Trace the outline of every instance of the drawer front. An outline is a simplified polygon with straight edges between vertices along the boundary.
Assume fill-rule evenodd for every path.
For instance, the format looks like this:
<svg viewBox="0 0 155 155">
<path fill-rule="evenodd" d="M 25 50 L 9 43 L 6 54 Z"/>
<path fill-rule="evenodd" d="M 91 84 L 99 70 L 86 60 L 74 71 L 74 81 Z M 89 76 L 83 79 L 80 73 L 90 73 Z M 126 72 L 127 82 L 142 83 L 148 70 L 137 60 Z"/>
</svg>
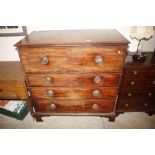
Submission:
<svg viewBox="0 0 155 155">
<path fill-rule="evenodd" d="M 50 98 L 57 99 L 104 99 L 102 98 L 108 99 L 110 98 L 115 99 L 118 93 L 118 87 L 103 87 L 89 88 L 77 87 L 73 88 L 65 87 L 30 87 L 31 93 L 34 99 L 52 99 Z"/>
<path fill-rule="evenodd" d="M 132 69 L 125 68 L 124 74 L 124 78 L 144 78 L 142 79 L 146 78 L 144 79 L 151 78 L 155 78 L 155 69 L 148 68 L 144 69 L 146 68 L 140 69 L 136 68 Z"/>
<path fill-rule="evenodd" d="M 122 89 L 120 94 L 120 98 L 123 99 L 128 99 L 126 100 L 131 99 L 139 99 L 143 98 L 148 99 L 155 98 L 155 89 L 146 89 L 140 88 L 142 89 Z"/>
<path fill-rule="evenodd" d="M 126 88 L 132 87 L 133 88 L 138 87 L 142 87 L 147 86 L 148 82 L 148 80 L 144 79 L 137 79 L 139 80 L 135 79 L 124 79 L 123 82 L 123 87 Z"/>
<path fill-rule="evenodd" d="M 8 83 L 0 83 L 0 99 L 26 99 L 28 98 L 27 93 L 27 92 L 25 84 L 17 83 L 12 83 L 6 82 Z"/>
<path fill-rule="evenodd" d="M 154 111 L 155 109 L 155 100 L 148 100 L 150 101 L 144 100 L 139 100 L 141 101 L 133 100 L 134 101 L 122 100 L 124 101 L 119 101 L 117 105 L 116 111 L 121 112 L 127 112 L 142 111 Z"/>
<path fill-rule="evenodd" d="M 67 112 L 74 113 L 78 113 L 83 112 L 88 113 L 105 112 L 103 113 L 113 112 L 115 103 L 115 100 L 36 100 L 35 103 L 35 108 L 36 112 L 55 113 L 53 112 L 60 113 L 69 113 Z"/>
<path fill-rule="evenodd" d="M 124 79 L 123 82 L 123 86 L 124 88 L 128 88 L 131 87 L 129 88 L 133 87 L 131 88 L 140 87 L 151 87 L 149 86 L 154 87 L 155 85 L 155 79 Z"/>
<path fill-rule="evenodd" d="M 69 86 L 90 86 L 115 86 L 120 84 L 121 74 L 111 74 L 95 73 L 92 73 L 88 74 L 27 74 L 27 78 L 30 84 L 30 86 Z"/>
<path fill-rule="evenodd" d="M 99 72 L 106 72 L 110 71 L 118 72 L 122 70 L 122 67 L 124 63 L 125 52 L 123 48 L 119 47 L 103 47 L 79 48 L 28 48 L 24 48 L 24 47 L 20 49 L 20 57 L 23 65 L 26 72 L 34 73 L 35 72 L 45 73 L 46 72 Z"/>
</svg>

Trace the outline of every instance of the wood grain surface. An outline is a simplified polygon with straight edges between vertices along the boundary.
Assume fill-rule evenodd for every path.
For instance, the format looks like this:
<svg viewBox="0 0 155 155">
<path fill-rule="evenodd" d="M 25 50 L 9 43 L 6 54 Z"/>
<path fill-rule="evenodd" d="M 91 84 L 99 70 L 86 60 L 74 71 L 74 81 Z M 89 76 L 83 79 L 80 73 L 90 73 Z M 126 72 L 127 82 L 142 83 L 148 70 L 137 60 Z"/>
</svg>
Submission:
<svg viewBox="0 0 155 155">
<path fill-rule="evenodd" d="M 26 99 L 28 98 L 27 91 L 25 83 L 21 83 L 5 82 L 0 82 L 0 99 Z"/>
<path fill-rule="evenodd" d="M 106 99 L 110 98 L 115 99 L 118 93 L 118 87 L 95 87 L 91 88 L 79 87 L 71 87 L 73 88 L 67 87 L 31 87 L 30 89 L 32 97 L 36 99 L 52 99 L 50 98 L 59 99 L 97 99 L 95 98 L 101 99 L 105 98 Z M 98 90 L 100 91 L 100 95 L 98 96 L 93 96 L 93 92 L 94 90 Z M 47 95 L 49 90 L 54 92 L 54 96 L 52 97 L 50 97 Z"/>
<path fill-rule="evenodd" d="M 123 65 L 124 60 L 125 52 L 124 48 L 120 47 L 95 47 L 83 48 L 85 47 L 77 48 L 25 48 L 27 47 L 20 49 L 20 57 L 26 73 L 34 73 L 59 72 L 63 73 L 70 72 L 121 72 Z M 103 64 L 96 64 L 95 60 L 96 56 L 101 56 L 103 60 Z M 48 64 L 45 65 L 40 62 L 42 57 L 46 57 L 48 60 Z"/>
<path fill-rule="evenodd" d="M 21 83 L 25 81 L 24 76 L 24 72 L 22 70 L 21 63 L 18 61 L 0 61 L 0 82 L 2 82 L 2 83 L 7 81 L 9 82 L 13 81 L 11 82 L 21 82 Z"/>
<path fill-rule="evenodd" d="M 47 46 L 70 46 L 93 45 L 116 45 L 114 46 L 121 45 L 127 45 L 129 42 L 126 38 L 121 35 L 117 30 L 107 29 L 97 29 L 99 30 L 92 29 L 89 29 L 85 30 L 60 30 L 42 31 L 36 31 L 32 32 L 29 36 L 23 39 L 16 44 L 16 46 Z"/>
<path fill-rule="evenodd" d="M 27 74 L 27 77 L 30 84 L 30 86 L 66 86 L 70 87 L 75 86 L 85 87 L 104 86 L 119 86 L 120 82 L 121 74 L 117 73 L 116 74 L 112 73 L 106 74 L 108 73 L 97 73 L 73 74 L 69 74 L 65 73 L 67 74 Z M 99 82 L 95 82 L 96 77 L 100 79 L 100 81 Z M 50 82 L 47 81 L 47 78 L 50 78 Z"/>
<path fill-rule="evenodd" d="M 21 65 L 19 61 L 4 61 L 0 62 L 0 99 L 26 99 L 28 98 L 26 85 L 25 82 L 24 74 L 22 70 Z"/>
<path fill-rule="evenodd" d="M 75 113 L 86 112 L 84 113 L 88 112 L 93 113 L 100 112 L 109 113 L 107 112 L 112 112 L 114 109 L 115 100 L 37 100 L 35 103 L 35 108 L 36 112 L 45 112 L 49 113 L 54 112 L 61 112 L 59 113 L 66 112 L 73 112 Z M 52 109 L 50 106 L 54 104 L 55 105 L 55 109 Z"/>
</svg>

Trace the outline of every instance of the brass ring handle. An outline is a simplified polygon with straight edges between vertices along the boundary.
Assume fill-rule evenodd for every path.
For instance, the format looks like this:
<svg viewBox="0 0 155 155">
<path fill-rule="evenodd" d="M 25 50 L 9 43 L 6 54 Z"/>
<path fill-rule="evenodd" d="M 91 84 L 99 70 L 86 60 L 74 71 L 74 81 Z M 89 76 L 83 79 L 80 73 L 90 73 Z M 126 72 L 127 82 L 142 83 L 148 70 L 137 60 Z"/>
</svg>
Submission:
<svg viewBox="0 0 155 155">
<path fill-rule="evenodd" d="M 50 103 L 50 108 L 51 110 L 55 110 L 56 108 L 56 106 L 53 102 L 51 105 Z"/>
<path fill-rule="evenodd" d="M 54 91 L 50 90 L 48 90 L 47 95 L 49 97 L 53 97 L 54 95 Z"/>
<path fill-rule="evenodd" d="M 97 96 L 95 97 L 100 96 L 100 94 L 101 94 L 99 90 L 94 90 L 93 92 L 93 96 Z"/>
<path fill-rule="evenodd" d="M 46 78 L 45 76 L 45 81 L 47 84 L 51 84 L 52 82 L 52 78 L 48 76 Z"/>
<path fill-rule="evenodd" d="M 99 65 L 100 65 L 104 63 L 103 57 L 99 55 L 98 54 L 95 58 L 95 63 Z"/>
<path fill-rule="evenodd" d="M 48 58 L 45 56 L 41 57 L 40 60 L 41 64 L 46 65 L 48 64 Z"/>
<path fill-rule="evenodd" d="M 93 104 L 92 107 L 92 109 L 98 109 L 98 105 L 97 104 Z"/>
<path fill-rule="evenodd" d="M 100 76 L 95 76 L 94 79 L 94 83 L 100 83 L 102 80 Z"/>
</svg>

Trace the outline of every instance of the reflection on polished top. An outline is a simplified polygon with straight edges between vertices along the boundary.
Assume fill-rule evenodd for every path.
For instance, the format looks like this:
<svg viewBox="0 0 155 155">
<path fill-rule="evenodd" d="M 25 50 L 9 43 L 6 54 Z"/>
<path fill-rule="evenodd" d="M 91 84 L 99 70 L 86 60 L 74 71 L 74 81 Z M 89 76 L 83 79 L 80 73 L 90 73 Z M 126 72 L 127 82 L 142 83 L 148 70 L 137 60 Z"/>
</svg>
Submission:
<svg viewBox="0 0 155 155">
<path fill-rule="evenodd" d="M 110 45 L 114 44 L 125 45 L 129 43 L 129 41 L 117 31 L 113 29 L 102 29 L 94 30 L 96 29 L 90 30 L 92 29 L 88 29 L 86 30 L 59 30 L 41 31 L 36 31 L 32 32 L 29 36 L 23 39 L 16 44 L 16 46 L 34 46 L 43 45 L 58 46 L 63 45 L 67 46 L 88 45 Z"/>
<path fill-rule="evenodd" d="M 144 62 L 137 62 L 133 61 L 132 56 L 128 55 L 126 57 L 125 63 L 125 67 L 142 67 L 140 68 L 147 67 L 151 67 L 152 68 L 153 67 L 154 69 L 155 65 L 155 52 L 146 52 L 146 58 Z"/>
</svg>

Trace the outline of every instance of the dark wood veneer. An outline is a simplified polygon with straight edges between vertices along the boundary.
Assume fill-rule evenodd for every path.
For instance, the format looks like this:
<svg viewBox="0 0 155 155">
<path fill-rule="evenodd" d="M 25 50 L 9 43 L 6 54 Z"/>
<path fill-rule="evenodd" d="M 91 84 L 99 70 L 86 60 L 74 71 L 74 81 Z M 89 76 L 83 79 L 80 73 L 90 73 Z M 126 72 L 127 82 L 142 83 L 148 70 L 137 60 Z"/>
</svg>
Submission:
<svg viewBox="0 0 155 155">
<path fill-rule="evenodd" d="M 137 63 L 132 60 L 132 56 L 127 56 L 126 58 L 124 71 L 122 83 L 120 93 L 116 110 L 118 112 L 133 112 L 142 111 L 150 113 L 152 115 L 155 111 L 155 68 L 154 61 L 151 59 L 154 59 L 153 55 L 155 54 L 152 52 L 147 52 L 147 54 L 145 62 L 141 63 Z M 133 83 L 134 81 L 134 85 Z"/>
</svg>

